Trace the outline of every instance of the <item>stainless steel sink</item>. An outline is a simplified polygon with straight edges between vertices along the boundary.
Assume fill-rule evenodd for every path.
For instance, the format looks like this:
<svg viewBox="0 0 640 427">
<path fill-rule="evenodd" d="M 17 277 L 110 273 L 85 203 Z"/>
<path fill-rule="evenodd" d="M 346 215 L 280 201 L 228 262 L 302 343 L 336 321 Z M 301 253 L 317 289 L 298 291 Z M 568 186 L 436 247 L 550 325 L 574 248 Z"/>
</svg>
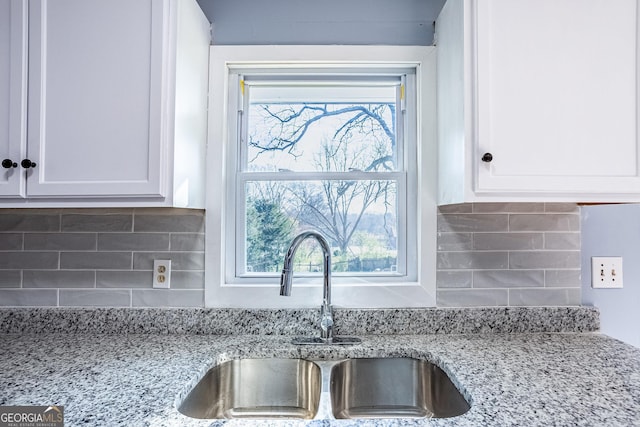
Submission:
<svg viewBox="0 0 640 427">
<path fill-rule="evenodd" d="M 301 359 L 272 358 L 268 359 L 241 359 L 225 362 L 210 369 L 178 406 L 178 410 L 189 417 L 206 419 L 223 418 L 281 418 L 316 419 L 431 417 L 451 417 L 463 414 L 469 410 L 469 405 L 443 370 L 427 361 L 410 358 L 364 358 L 335 361 L 323 360 L 313 361 Z"/>
<path fill-rule="evenodd" d="M 364 358 L 362 359 L 349 359 L 336 364 L 331 371 L 330 391 L 333 416 L 338 419 L 355 418 L 424 417 L 452 417 L 464 414 L 471 408 L 444 371 L 427 361 L 409 358 Z"/>
<path fill-rule="evenodd" d="M 228 361 L 210 369 L 191 391 L 177 409 L 185 415 L 195 418 L 292 418 L 312 419 L 318 411 L 322 382 L 321 368 L 313 362 L 299 359 L 244 359 Z"/>
</svg>

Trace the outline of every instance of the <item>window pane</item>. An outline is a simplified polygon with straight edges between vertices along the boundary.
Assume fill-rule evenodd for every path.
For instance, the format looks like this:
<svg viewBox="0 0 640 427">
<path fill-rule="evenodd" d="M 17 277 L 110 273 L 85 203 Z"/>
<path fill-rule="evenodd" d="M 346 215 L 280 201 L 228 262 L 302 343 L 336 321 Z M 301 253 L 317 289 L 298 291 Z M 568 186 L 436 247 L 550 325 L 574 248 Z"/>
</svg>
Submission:
<svg viewBox="0 0 640 427">
<path fill-rule="evenodd" d="M 396 200 L 397 182 L 389 180 L 371 180 L 337 181 L 297 181 L 293 182 L 273 181 L 252 181 L 246 183 L 246 273 L 281 272 L 284 255 L 295 234 L 307 229 L 316 229 L 326 237 L 332 249 L 332 268 L 334 272 L 393 274 L 397 268 L 397 205 Z M 301 248 L 296 255 L 295 270 L 301 272 L 322 271 L 322 255 L 316 244 L 310 244 L 307 249 Z"/>
<path fill-rule="evenodd" d="M 246 133 L 247 151 L 245 171 L 336 171 L 340 172 L 352 170 L 373 171 L 396 171 L 396 85 L 366 87 L 332 86 L 298 86 L 282 88 L 255 86 L 248 91 L 250 99 Z"/>
</svg>

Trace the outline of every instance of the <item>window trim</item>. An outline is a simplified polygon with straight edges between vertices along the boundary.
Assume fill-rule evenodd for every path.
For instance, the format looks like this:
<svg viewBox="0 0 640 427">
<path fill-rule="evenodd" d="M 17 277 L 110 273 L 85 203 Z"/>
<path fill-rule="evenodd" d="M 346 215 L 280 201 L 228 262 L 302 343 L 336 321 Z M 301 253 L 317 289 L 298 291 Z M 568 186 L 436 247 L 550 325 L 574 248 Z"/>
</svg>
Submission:
<svg viewBox="0 0 640 427">
<path fill-rule="evenodd" d="M 417 120 L 418 179 L 417 186 L 417 204 L 418 248 L 413 260 L 407 259 L 408 263 L 415 262 L 418 266 L 416 281 L 395 283 L 334 284 L 333 305 L 347 307 L 416 307 L 435 306 L 436 227 L 435 78 L 435 48 L 426 46 L 212 46 L 210 56 L 209 133 L 207 157 L 207 202 L 205 268 L 205 307 L 279 308 L 286 307 L 316 307 L 321 301 L 321 286 L 310 285 L 300 278 L 295 281 L 291 297 L 279 297 L 277 277 L 268 282 L 237 285 L 226 280 L 226 238 L 225 227 L 234 225 L 224 223 L 230 210 L 225 196 L 229 174 L 234 174 L 236 170 L 229 170 L 226 160 L 230 127 L 237 126 L 236 115 L 228 111 L 229 99 L 230 69 L 260 67 L 270 63 L 280 67 L 339 67 L 365 65 L 382 69 L 392 67 L 414 68 L 416 72 L 416 115 L 423 120 Z"/>
</svg>

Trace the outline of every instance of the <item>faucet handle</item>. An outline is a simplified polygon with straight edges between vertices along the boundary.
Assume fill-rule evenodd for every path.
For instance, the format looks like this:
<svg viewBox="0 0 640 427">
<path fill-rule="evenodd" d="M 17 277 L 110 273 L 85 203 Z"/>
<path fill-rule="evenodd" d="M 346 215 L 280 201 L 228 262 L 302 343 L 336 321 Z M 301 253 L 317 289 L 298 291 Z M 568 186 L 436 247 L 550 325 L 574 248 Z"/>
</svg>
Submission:
<svg viewBox="0 0 640 427">
<path fill-rule="evenodd" d="M 324 339 L 333 339 L 333 326 L 334 324 L 332 312 L 332 307 L 326 303 L 321 306 L 321 317 L 320 321 L 321 333 L 321 337 Z"/>
<path fill-rule="evenodd" d="M 323 312 L 321 318 L 320 324 L 321 328 L 325 331 L 329 330 L 333 325 L 334 323 L 331 312 Z"/>
</svg>

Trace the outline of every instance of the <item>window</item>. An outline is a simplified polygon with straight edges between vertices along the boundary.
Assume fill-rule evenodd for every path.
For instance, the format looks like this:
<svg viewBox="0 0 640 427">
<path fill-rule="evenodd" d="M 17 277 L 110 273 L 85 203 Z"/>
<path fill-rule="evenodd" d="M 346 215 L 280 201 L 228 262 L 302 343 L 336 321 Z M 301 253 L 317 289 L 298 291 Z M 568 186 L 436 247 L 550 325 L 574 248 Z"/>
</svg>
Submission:
<svg viewBox="0 0 640 427">
<path fill-rule="evenodd" d="M 318 306 L 321 278 L 321 253 L 313 239 L 296 254 L 293 298 L 279 297 L 277 289 L 283 258 L 291 240 L 302 230 L 315 229 L 325 235 L 331 246 L 335 306 L 391 306 L 434 305 L 435 271 L 435 219 L 431 225 L 425 218 L 436 215 L 433 202 L 435 174 L 431 167 L 426 174 L 423 145 L 428 142 L 423 127 L 431 121 L 417 121 L 424 108 L 421 93 L 425 85 L 425 69 L 432 63 L 424 61 L 431 48 L 401 47 L 327 47 L 291 46 L 267 52 L 275 47 L 211 47 L 210 132 L 207 163 L 208 172 L 206 306 Z M 386 52 L 391 59 L 381 61 L 376 53 Z M 284 55 L 306 59 L 282 61 Z M 429 202 L 434 212 L 424 212 Z M 354 57 L 339 60 L 347 52 Z M 431 233 L 428 241 L 422 237 Z"/>
<path fill-rule="evenodd" d="M 230 251 L 235 252 L 235 265 L 228 265 L 227 282 L 278 277 L 289 242 L 303 229 L 319 230 L 328 240 L 332 248 L 332 269 L 335 278 L 354 277 L 397 279 L 415 275 L 415 268 L 407 269 L 407 248 L 415 248 L 415 238 L 407 239 L 406 226 L 408 213 L 415 213 L 415 207 L 406 196 L 409 186 L 415 193 L 415 126 L 406 133 L 405 87 L 415 87 L 415 74 L 363 74 L 361 70 L 298 70 L 284 74 L 239 74 L 232 71 L 232 87 L 238 87 L 240 102 L 237 115 L 238 129 L 229 136 L 235 143 L 230 151 L 231 167 L 236 166 L 235 179 L 230 181 L 228 205 L 236 208 L 229 216 L 236 219 L 235 238 L 227 240 Z M 322 268 L 322 254 L 311 240 L 309 245 L 297 253 L 295 268 L 297 276 L 312 276 Z"/>
</svg>

